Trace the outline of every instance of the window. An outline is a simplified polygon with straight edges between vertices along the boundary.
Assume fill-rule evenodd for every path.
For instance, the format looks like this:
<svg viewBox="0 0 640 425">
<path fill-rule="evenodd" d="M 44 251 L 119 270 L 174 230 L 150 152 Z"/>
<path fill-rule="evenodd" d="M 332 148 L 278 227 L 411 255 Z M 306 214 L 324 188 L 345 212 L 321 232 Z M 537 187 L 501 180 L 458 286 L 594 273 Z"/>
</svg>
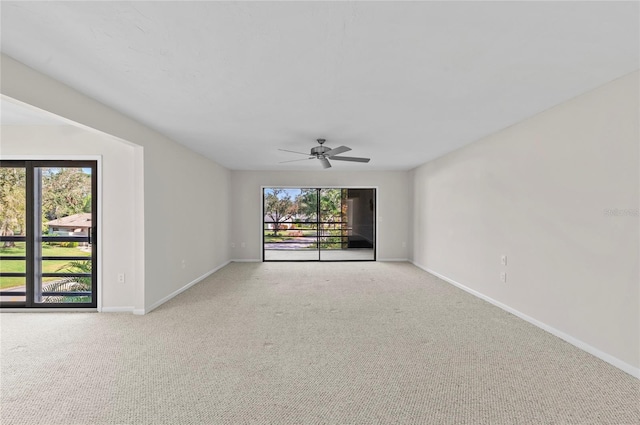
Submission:
<svg viewBox="0 0 640 425">
<path fill-rule="evenodd" d="M 0 161 L 0 307 L 96 307 L 97 260 L 97 161 Z"/>
<path fill-rule="evenodd" d="M 375 261 L 376 256 L 375 243 L 375 218 L 376 190 L 371 188 L 263 188 L 263 261 Z"/>
</svg>

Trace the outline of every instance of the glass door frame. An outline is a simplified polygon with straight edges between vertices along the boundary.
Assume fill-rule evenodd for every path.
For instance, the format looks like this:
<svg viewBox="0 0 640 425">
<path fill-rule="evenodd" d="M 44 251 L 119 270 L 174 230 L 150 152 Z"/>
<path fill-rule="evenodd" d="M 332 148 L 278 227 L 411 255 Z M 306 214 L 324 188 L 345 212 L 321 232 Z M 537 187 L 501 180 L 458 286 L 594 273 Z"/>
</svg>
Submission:
<svg viewBox="0 0 640 425">
<path fill-rule="evenodd" d="M 99 158 L 92 159 L 0 159 L 0 166 L 7 167 L 24 168 L 26 181 L 25 196 L 25 235 L 10 238 L 15 241 L 25 242 L 25 273 L 21 274 L 25 279 L 25 300 L 13 302 L 0 301 L 0 308 L 75 309 L 97 308 L 99 295 L 98 285 L 99 267 L 99 212 L 98 207 L 100 162 Z M 36 207 L 36 203 L 41 202 L 40 183 L 35 181 L 37 168 L 91 168 L 91 207 L 92 221 L 89 233 L 87 237 L 69 236 L 45 236 L 41 234 L 41 230 L 36 231 L 39 219 L 35 217 L 41 206 Z M 91 272 L 91 302 L 85 303 L 78 302 L 66 303 L 62 302 L 56 303 L 36 302 L 35 288 L 36 284 L 36 276 L 45 277 L 39 269 L 43 260 L 42 255 L 36 253 L 37 244 L 52 241 L 74 241 L 91 243 L 91 253 L 90 257 L 92 263 Z M 79 275 L 79 273 L 56 273 L 56 275 L 68 274 Z M 9 239 L 2 236 L 3 241 Z"/>
<path fill-rule="evenodd" d="M 377 186 L 342 186 L 320 185 L 302 185 L 298 186 L 282 185 L 262 185 L 260 188 L 260 212 L 261 214 L 260 218 L 262 262 L 366 262 L 377 261 L 378 233 L 377 225 L 378 223 L 378 194 L 379 190 Z M 266 259 L 265 254 L 265 230 L 264 226 L 265 222 L 265 189 L 311 189 L 318 190 L 318 194 L 324 189 L 366 189 L 373 190 L 374 199 L 373 222 L 372 221 L 374 238 L 373 249 L 373 259 L 322 259 L 321 254 L 322 250 L 319 243 L 317 248 L 318 258 L 314 259 L 294 259 L 288 260 Z M 318 196 L 317 205 L 317 222 L 320 222 L 320 199 Z"/>
</svg>

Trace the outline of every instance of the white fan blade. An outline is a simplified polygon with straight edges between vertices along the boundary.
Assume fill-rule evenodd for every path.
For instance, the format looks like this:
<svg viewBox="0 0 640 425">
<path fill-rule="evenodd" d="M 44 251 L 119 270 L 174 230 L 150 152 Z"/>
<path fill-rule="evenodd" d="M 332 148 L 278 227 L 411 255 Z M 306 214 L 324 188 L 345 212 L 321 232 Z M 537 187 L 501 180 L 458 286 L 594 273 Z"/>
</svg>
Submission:
<svg viewBox="0 0 640 425">
<path fill-rule="evenodd" d="M 290 162 L 305 161 L 311 159 L 315 159 L 315 157 L 311 157 L 302 159 L 294 160 L 290 160 L 278 162 L 281 163 L 286 163 Z"/>
<path fill-rule="evenodd" d="M 304 155 L 308 156 L 309 154 L 310 153 L 305 153 L 294 151 L 282 149 L 277 149 L 280 151 L 295 153 Z"/>
<path fill-rule="evenodd" d="M 324 169 L 331 168 L 331 164 L 330 163 L 327 159 L 328 158 L 321 158 L 323 157 L 319 158 L 320 162 L 321 162 Z"/>
<path fill-rule="evenodd" d="M 370 158 L 352 157 L 338 156 L 334 156 L 330 158 L 333 160 L 337 160 L 348 161 L 357 162 L 368 163 L 370 160 Z"/>
<path fill-rule="evenodd" d="M 351 150 L 351 148 L 344 146 L 339 146 L 339 147 L 332 149 L 324 153 L 328 157 L 349 151 Z"/>
</svg>

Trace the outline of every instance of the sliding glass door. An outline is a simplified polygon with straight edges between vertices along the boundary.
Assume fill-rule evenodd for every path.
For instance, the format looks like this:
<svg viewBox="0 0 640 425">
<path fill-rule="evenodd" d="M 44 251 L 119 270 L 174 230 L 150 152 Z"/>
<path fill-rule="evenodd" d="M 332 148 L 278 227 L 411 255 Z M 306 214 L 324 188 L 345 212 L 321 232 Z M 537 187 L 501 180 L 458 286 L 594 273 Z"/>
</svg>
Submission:
<svg viewBox="0 0 640 425">
<path fill-rule="evenodd" d="M 263 261 L 375 261 L 375 189 L 364 188 L 263 188 Z"/>
<path fill-rule="evenodd" d="M 96 307 L 97 267 L 96 221 L 97 215 L 97 169 L 95 161 L 0 161 L 0 307 Z"/>
</svg>

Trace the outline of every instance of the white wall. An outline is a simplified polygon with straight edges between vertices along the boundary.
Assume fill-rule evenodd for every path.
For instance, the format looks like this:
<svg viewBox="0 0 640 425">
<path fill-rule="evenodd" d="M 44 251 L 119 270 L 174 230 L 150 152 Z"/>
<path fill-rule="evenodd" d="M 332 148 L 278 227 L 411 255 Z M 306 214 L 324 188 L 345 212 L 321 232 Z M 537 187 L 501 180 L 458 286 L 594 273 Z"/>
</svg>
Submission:
<svg viewBox="0 0 640 425">
<path fill-rule="evenodd" d="M 143 252 L 144 270 L 139 273 L 135 291 L 135 311 L 141 313 L 152 309 L 194 281 L 228 262 L 229 192 L 229 170 L 91 98 L 18 62 L 3 54 L 1 60 L 1 93 L 7 96 L 142 147 L 136 151 L 136 157 L 142 157 L 143 165 L 138 167 L 133 173 L 142 173 L 144 200 L 136 209 L 144 211 L 144 229 L 136 228 L 138 249 Z"/>
<path fill-rule="evenodd" d="M 635 72 L 414 170 L 414 227 L 413 258 L 416 263 L 505 305 L 585 344 L 624 369 L 637 374 L 640 365 L 639 252 L 639 73 Z M 507 284 L 500 282 L 500 271 L 507 271 Z M 500 264 L 501 254 L 508 255 L 507 267 Z"/>
<path fill-rule="evenodd" d="M 145 148 L 145 228 L 146 272 L 145 303 L 149 307 L 191 282 L 227 263 L 229 259 L 228 240 L 229 218 L 229 170 L 177 144 L 164 142 L 155 149 Z"/>
<path fill-rule="evenodd" d="M 378 236 L 377 255 L 378 260 L 409 259 L 410 187 L 409 173 L 404 171 L 354 172 L 330 170 L 299 172 L 238 171 L 231 171 L 231 190 L 232 194 L 231 209 L 233 211 L 230 243 L 235 243 L 236 248 L 231 249 L 231 258 L 241 260 L 260 260 L 262 256 L 261 237 L 262 187 L 377 187 L 378 202 L 377 207 L 378 220 L 377 227 Z M 244 241 L 245 247 L 241 248 Z"/>
<path fill-rule="evenodd" d="M 134 228 L 135 219 L 134 210 L 134 189 L 131 183 L 134 179 L 134 148 L 105 135 L 94 133 L 72 126 L 65 125 L 55 126 L 9 126 L 5 125 L 0 128 L 0 155 L 5 156 L 36 157 L 56 156 L 101 155 L 102 177 L 98 183 L 101 189 L 101 198 L 99 206 L 102 212 L 102 236 L 99 254 L 102 261 L 102 272 L 99 277 L 101 294 L 100 305 L 105 310 L 132 310 L 134 305 L 134 284 L 136 280 Z M 124 273 L 128 281 L 124 284 L 116 282 L 118 273 Z"/>
</svg>

